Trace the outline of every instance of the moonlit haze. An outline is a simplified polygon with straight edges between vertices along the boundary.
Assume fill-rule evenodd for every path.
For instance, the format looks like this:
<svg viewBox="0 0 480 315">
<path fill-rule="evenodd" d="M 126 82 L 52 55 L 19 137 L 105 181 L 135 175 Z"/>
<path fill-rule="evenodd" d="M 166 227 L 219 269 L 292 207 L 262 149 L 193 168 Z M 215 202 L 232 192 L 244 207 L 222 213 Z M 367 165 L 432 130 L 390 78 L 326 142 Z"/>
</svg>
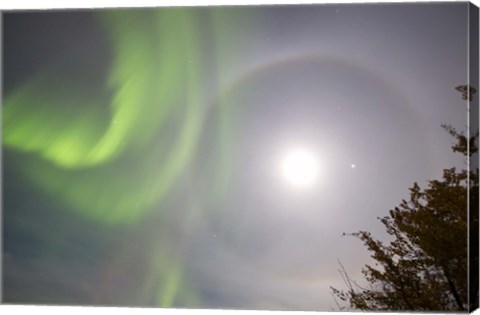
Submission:
<svg viewBox="0 0 480 315">
<path fill-rule="evenodd" d="M 359 240 L 342 235 L 365 229 L 384 241 L 389 237 L 378 220 L 410 195 L 408 189 L 415 182 L 424 187 L 428 180 L 441 178 L 443 168 L 464 166 L 464 160 L 451 152 L 452 138 L 440 125 L 449 124 L 462 131 L 466 125 L 466 103 L 454 87 L 467 82 L 467 2 L 456 3 L 207 7 L 103 10 L 7 12 L 3 14 L 3 229 L 4 302 L 18 304 L 53 304 L 318 311 L 336 308 L 329 287 L 345 287 L 338 270 L 340 260 L 350 276 L 363 284 L 361 268 L 372 260 Z"/>
</svg>

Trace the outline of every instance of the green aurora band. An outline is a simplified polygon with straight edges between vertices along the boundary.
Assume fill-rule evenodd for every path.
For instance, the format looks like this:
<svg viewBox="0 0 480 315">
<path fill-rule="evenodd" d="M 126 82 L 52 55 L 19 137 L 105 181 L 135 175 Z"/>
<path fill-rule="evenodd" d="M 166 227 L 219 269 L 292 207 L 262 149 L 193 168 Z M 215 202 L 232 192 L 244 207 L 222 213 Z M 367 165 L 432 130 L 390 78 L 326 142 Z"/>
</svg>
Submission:
<svg viewBox="0 0 480 315">
<path fill-rule="evenodd" d="M 62 196 L 66 202 L 85 215 L 109 223 L 127 223 L 139 218 L 141 214 L 164 196 L 192 157 L 203 120 L 198 72 L 198 62 L 195 58 L 197 47 L 194 36 L 186 36 L 195 32 L 191 12 L 183 10 L 157 10 L 152 14 L 133 14 L 123 11 L 112 11 L 99 15 L 110 34 L 115 54 L 106 88 L 114 91 L 109 108 L 98 106 L 99 99 L 85 99 L 85 91 L 78 91 L 74 85 L 59 89 L 54 88 L 69 82 L 68 77 L 62 77 L 57 74 L 45 73 L 27 83 L 6 98 L 3 119 L 4 125 L 3 142 L 5 147 L 22 152 L 34 153 L 40 158 L 22 167 L 26 176 L 55 196 Z M 166 122 L 174 112 L 184 115 L 176 120 L 181 124 L 173 142 L 161 134 L 172 134 L 166 128 Z M 163 138 L 167 143 L 158 142 Z"/>
<path fill-rule="evenodd" d="M 194 18 L 191 11 L 174 9 L 132 13 L 121 10 L 100 13 L 99 20 L 109 33 L 115 55 L 105 88 L 113 91 L 109 107 L 99 105 L 107 100 L 77 88 L 76 79 L 84 84 L 85 79 L 78 76 L 73 79 L 59 71 L 47 71 L 35 77 L 6 97 L 3 112 L 3 145 L 7 150 L 28 153 L 29 160 L 19 164 L 19 170 L 35 184 L 54 196 L 62 198 L 67 205 L 89 218 L 108 224 L 134 224 L 166 195 L 193 155 L 203 121 L 202 100 L 197 57 L 198 47 L 195 35 Z M 180 297 L 178 293 L 181 284 L 187 282 L 182 277 L 181 256 L 170 257 L 158 249 L 153 249 L 150 275 L 154 276 L 145 288 L 158 291 L 156 300 L 158 305 L 164 307 L 172 306 L 176 298 L 191 299 L 195 296 L 194 292 L 185 289 Z M 173 135 L 166 122 L 173 118 L 180 128 L 176 128 L 175 139 L 167 139 Z"/>
<path fill-rule="evenodd" d="M 32 77 L 6 96 L 3 109 L 3 147 L 19 156 L 13 163 L 19 172 L 32 183 L 65 204 L 65 210 L 73 209 L 76 213 L 105 226 L 129 226 L 135 228 L 148 213 L 163 218 L 170 210 L 167 202 L 162 202 L 194 160 L 197 144 L 206 124 L 214 126 L 214 137 L 220 149 L 215 158 L 208 162 L 206 169 L 211 169 L 209 183 L 196 192 L 195 205 L 191 202 L 182 209 L 173 209 L 178 217 L 175 221 L 183 239 L 180 247 L 187 246 L 196 216 L 211 203 L 219 202 L 225 194 L 231 166 L 230 145 L 230 91 L 218 92 L 212 101 L 204 91 L 205 69 L 213 65 L 205 65 L 202 56 L 209 53 L 214 55 L 214 75 L 220 82 L 223 68 L 235 48 L 225 44 L 232 40 L 227 37 L 235 27 L 234 19 L 244 26 L 246 17 L 253 18 L 251 12 L 237 17 L 232 10 L 214 9 L 208 13 L 211 30 L 199 28 L 200 20 L 195 10 L 171 8 L 156 10 L 107 10 L 97 14 L 99 24 L 107 33 L 114 57 L 109 67 L 107 79 L 103 86 L 94 86 L 88 82 L 92 74 L 85 70 L 71 74 L 61 66 L 45 70 Z M 156 292 L 153 299 L 157 305 L 164 307 L 201 305 L 195 290 L 183 273 L 184 252 L 175 248 L 170 235 L 162 231 L 170 222 L 167 215 L 165 222 L 159 222 L 152 244 L 145 244 L 150 258 L 150 265 L 146 273 L 144 289 L 138 296 L 132 296 L 132 300 L 151 302 L 152 292 Z M 210 31 L 213 38 L 211 45 L 202 43 L 200 31 Z M 241 33 L 253 31 L 253 21 Z M 242 38 L 237 38 L 235 44 L 242 45 Z M 118 259 L 126 259 L 123 253 Z"/>
</svg>

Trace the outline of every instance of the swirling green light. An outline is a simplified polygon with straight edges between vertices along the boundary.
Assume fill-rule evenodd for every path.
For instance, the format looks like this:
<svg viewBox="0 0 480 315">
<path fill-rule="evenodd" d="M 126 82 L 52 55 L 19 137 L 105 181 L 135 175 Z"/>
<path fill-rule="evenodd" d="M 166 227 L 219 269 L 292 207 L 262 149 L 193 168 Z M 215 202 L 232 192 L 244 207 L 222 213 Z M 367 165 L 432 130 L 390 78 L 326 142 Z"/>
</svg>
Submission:
<svg viewBox="0 0 480 315">
<path fill-rule="evenodd" d="M 79 214 L 104 225 L 128 225 L 134 227 L 149 214 L 177 211 L 182 215 L 178 229 L 187 239 L 192 228 L 191 219 L 203 205 L 189 205 L 182 209 L 168 208 L 169 202 L 162 202 L 184 173 L 192 161 L 205 120 L 211 105 L 208 101 L 215 103 L 214 127 L 220 150 L 208 165 L 209 179 L 202 196 L 196 196 L 201 203 L 215 203 L 224 196 L 230 168 L 229 144 L 229 102 L 224 95 L 215 101 L 208 100 L 203 89 L 206 74 L 201 71 L 208 67 L 202 58 L 207 48 L 218 55 L 217 76 L 221 73 L 231 49 L 224 49 L 229 37 L 220 31 L 232 26 L 229 22 L 235 14 L 221 10 L 212 15 L 213 36 L 217 41 L 214 47 L 202 47 L 198 20 L 194 10 L 169 8 L 160 10 L 119 10 L 103 11 L 98 14 L 99 23 L 107 32 L 114 57 L 109 67 L 107 79 L 103 86 L 92 86 L 88 81 L 91 73 L 69 73 L 61 65 L 38 74 L 6 96 L 3 113 L 3 144 L 6 151 L 16 153 L 22 158 L 9 162 L 34 184 L 47 192 L 57 201 L 61 201 L 67 210 L 73 209 Z M 159 232 L 154 235 L 161 239 L 145 245 L 152 261 L 149 270 L 144 296 L 156 291 L 154 299 L 162 307 L 174 306 L 177 302 L 198 305 L 198 296 L 184 273 L 183 254 L 169 255 L 170 237 Z M 158 222 L 159 231 L 169 223 Z"/>
<path fill-rule="evenodd" d="M 105 88 L 113 91 L 109 107 L 98 105 L 100 96 L 88 95 L 69 82 L 68 75 L 59 71 L 53 73 L 47 72 L 30 81 L 6 97 L 3 120 L 4 124 L 3 143 L 6 148 L 32 154 L 28 164 L 22 166 L 23 172 L 33 181 L 56 197 L 61 197 L 73 208 L 95 219 L 110 223 L 126 223 L 135 221 L 147 210 L 162 199 L 192 157 L 203 120 L 198 73 L 198 61 L 195 55 L 197 47 L 192 12 L 186 10 L 170 9 L 135 13 L 115 10 L 101 13 L 99 17 L 110 34 L 115 56 Z M 175 132 L 167 129 L 166 122 L 178 122 Z M 176 139 L 167 139 L 172 134 Z M 59 90 L 60 84 L 65 89 Z"/>
</svg>

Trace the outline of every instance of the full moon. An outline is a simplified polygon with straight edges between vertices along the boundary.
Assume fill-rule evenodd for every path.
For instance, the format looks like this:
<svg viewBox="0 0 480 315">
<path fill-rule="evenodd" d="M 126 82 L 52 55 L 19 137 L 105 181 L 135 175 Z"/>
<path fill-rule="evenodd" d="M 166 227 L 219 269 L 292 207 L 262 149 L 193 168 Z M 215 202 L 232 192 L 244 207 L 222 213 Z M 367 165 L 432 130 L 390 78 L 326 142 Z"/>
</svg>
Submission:
<svg viewBox="0 0 480 315">
<path fill-rule="evenodd" d="M 292 186 L 300 188 L 305 188 L 313 185 L 317 179 L 318 173 L 318 162 L 314 153 L 305 149 L 295 149 L 288 152 L 284 157 L 281 164 L 281 170 L 283 178 Z"/>
</svg>

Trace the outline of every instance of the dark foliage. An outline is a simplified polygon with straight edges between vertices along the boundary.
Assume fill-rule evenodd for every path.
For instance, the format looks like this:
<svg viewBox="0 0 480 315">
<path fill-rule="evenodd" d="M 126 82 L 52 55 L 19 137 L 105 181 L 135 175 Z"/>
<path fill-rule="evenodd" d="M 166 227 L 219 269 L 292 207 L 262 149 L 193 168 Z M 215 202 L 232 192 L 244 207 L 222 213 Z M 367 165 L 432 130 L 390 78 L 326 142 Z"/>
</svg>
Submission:
<svg viewBox="0 0 480 315">
<path fill-rule="evenodd" d="M 416 182 L 410 189 L 410 200 L 404 200 L 386 216 L 379 219 L 394 240 L 387 244 L 375 239 L 368 231 L 362 231 L 351 234 L 361 240 L 367 248 L 375 262 L 374 266 L 366 265 L 362 271 L 368 284 L 366 288 L 360 286 L 350 278 L 342 266 L 340 272 L 347 286 L 346 290 L 331 288 L 333 295 L 350 306 L 340 308 L 376 311 L 405 310 L 465 311 L 472 310 L 478 306 L 478 213 L 479 169 L 459 170 L 452 168 L 444 170 L 442 180 L 430 180 L 427 188 L 421 188 Z M 453 151 L 463 154 L 467 160 L 471 158 L 478 158 L 478 132 L 467 139 L 465 135 L 456 131 L 453 127 L 444 124 L 443 128 L 457 140 L 452 147 Z M 471 249 L 470 256 L 468 252 L 468 244 Z M 469 277 L 472 285 L 469 289 Z"/>
</svg>

